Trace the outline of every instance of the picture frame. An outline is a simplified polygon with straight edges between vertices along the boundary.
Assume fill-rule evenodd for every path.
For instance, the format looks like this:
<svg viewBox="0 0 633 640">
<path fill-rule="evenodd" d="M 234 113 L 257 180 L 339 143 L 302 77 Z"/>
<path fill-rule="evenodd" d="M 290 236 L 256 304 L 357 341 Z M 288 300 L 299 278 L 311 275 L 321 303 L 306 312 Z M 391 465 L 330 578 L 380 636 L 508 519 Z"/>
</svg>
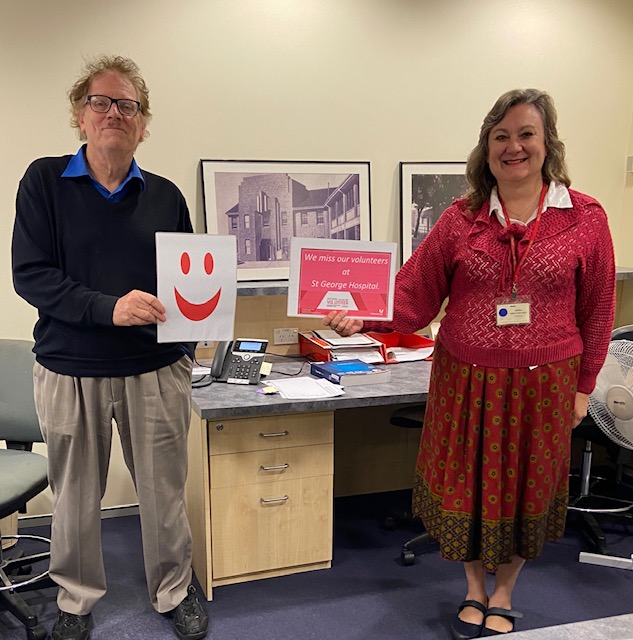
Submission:
<svg viewBox="0 0 633 640">
<path fill-rule="evenodd" d="M 466 193 L 467 185 L 465 176 L 466 162 L 400 162 L 400 200 L 401 262 L 405 262 L 422 242 L 445 209 L 456 199 Z"/>
<path fill-rule="evenodd" d="M 289 280 L 290 238 L 304 237 L 371 241 L 370 162 L 242 160 L 219 160 L 201 159 L 200 165 L 206 233 L 237 236 L 238 247 L 238 281 Z"/>
</svg>

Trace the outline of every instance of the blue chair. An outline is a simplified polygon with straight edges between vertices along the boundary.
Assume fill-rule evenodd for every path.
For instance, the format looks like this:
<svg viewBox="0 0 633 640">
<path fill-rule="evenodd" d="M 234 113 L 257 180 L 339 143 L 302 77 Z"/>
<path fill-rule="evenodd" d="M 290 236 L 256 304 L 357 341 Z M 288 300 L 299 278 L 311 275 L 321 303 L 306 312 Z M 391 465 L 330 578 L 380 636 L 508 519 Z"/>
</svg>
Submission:
<svg viewBox="0 0 633 640">
<path fill-rule="evenodd" d="M 48 487 L 46 457 L 32 452 L 32 444 L 43 440 L 34 404 L 32 371 L 34 362 L 33 343 L 28 341 L 0 339 L 0 439 L 6 442 L 7 449 L 0 449 L 0 519 L 24 509 L 26 502 Z M 39 536 L 21 535 L 2 535 L 0 530 L 0 610 L 5 609 L 25 625 L 27 640 L 43 640 L 48 636 L 45 628 L 38 623 L 37 617 L 21 596 L 20 592 L 54 586 L 48 575 L 48 569 L 30 574 L 31 566 L 49 558 L 48 552 L 24 556 L 21 551 L 14 552 L 12 558 L 3 558 L 1 541 L 9 539 L 30 539 L 50 544 L 50 540 Z"/>
</svg>

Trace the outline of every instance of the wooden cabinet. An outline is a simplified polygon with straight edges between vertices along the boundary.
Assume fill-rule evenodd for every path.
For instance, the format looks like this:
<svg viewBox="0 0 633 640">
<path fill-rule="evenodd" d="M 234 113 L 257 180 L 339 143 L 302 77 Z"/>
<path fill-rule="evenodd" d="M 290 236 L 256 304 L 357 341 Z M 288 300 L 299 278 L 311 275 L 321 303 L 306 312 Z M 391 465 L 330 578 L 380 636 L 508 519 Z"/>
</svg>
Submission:
<svg viewBox="0 0 633 640">
<path fill-rule="evenodd" d="M 187 492 L 187 502 L 194 543 L 194 568 L 209 600 L 213 586 L 331 567 L 332 552 L 333 502 L 333 414 L 328 412 L 204 421 L 193 415 L 189 445 L 190 471 Z M 206 497 L 195 485 L 209 488 Z"/>
</svg>

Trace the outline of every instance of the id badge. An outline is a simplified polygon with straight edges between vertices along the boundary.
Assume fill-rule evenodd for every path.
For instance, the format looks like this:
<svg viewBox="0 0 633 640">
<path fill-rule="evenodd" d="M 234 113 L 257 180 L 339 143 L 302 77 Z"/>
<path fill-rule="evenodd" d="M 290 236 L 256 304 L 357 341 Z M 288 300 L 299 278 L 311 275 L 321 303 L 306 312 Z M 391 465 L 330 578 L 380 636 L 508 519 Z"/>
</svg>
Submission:
<svg viewBox="0 0 633 640">
<path fill-rule="evenodd" d="M 496 320 L 497 326 L 530 324 L 530 314 L 531 302 L 529 296 L 519 296 L 513 297 L 501 297 L 496 299 Z"/>
</svg>

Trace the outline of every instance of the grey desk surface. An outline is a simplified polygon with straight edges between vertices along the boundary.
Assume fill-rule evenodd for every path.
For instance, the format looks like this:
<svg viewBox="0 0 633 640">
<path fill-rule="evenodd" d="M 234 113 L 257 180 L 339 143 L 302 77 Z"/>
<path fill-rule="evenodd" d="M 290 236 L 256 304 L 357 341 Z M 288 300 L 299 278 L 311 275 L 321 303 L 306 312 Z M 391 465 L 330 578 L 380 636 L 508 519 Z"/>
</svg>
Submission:
<svg viewBox="0 0 633 640">
<path fill-rule="evenodd" d="M 431 362 L 411 362 L 387 365 L 391 371 L 391 380 L 387 383 L 352 386 L 345 389 L 345 395 L 329 399 L 317 400 L 287 400 L 277 395 L 263 395 L 256 392 L 257 386 L 216 383 L 192 390 L 193 409 L 203 419 L 233 418 L 289 413 L 324 411 L 362 407 L 425 402 L 428 390 Z M 282 376 L 275 372 L 282 371 L 289 373 L 299 371 L 304 359 L 286 359 L 268 358 L 273 364 L 273 370 L 268 379 Z M 309 364 L 305 363 L 302 375 L 309 375 Z"/>
<path fill-rule="evenodd" d="M 616 267 L 616 280 L 624 280 L 633 279 L 633 268 L 627 267 Z"/>
<path fill-rule="evenodd" d="M 555 626 L 514 633 L 510 636 L 513 640 L 633 640 L 633 613 L 623 615 Z"/>
</svg>

